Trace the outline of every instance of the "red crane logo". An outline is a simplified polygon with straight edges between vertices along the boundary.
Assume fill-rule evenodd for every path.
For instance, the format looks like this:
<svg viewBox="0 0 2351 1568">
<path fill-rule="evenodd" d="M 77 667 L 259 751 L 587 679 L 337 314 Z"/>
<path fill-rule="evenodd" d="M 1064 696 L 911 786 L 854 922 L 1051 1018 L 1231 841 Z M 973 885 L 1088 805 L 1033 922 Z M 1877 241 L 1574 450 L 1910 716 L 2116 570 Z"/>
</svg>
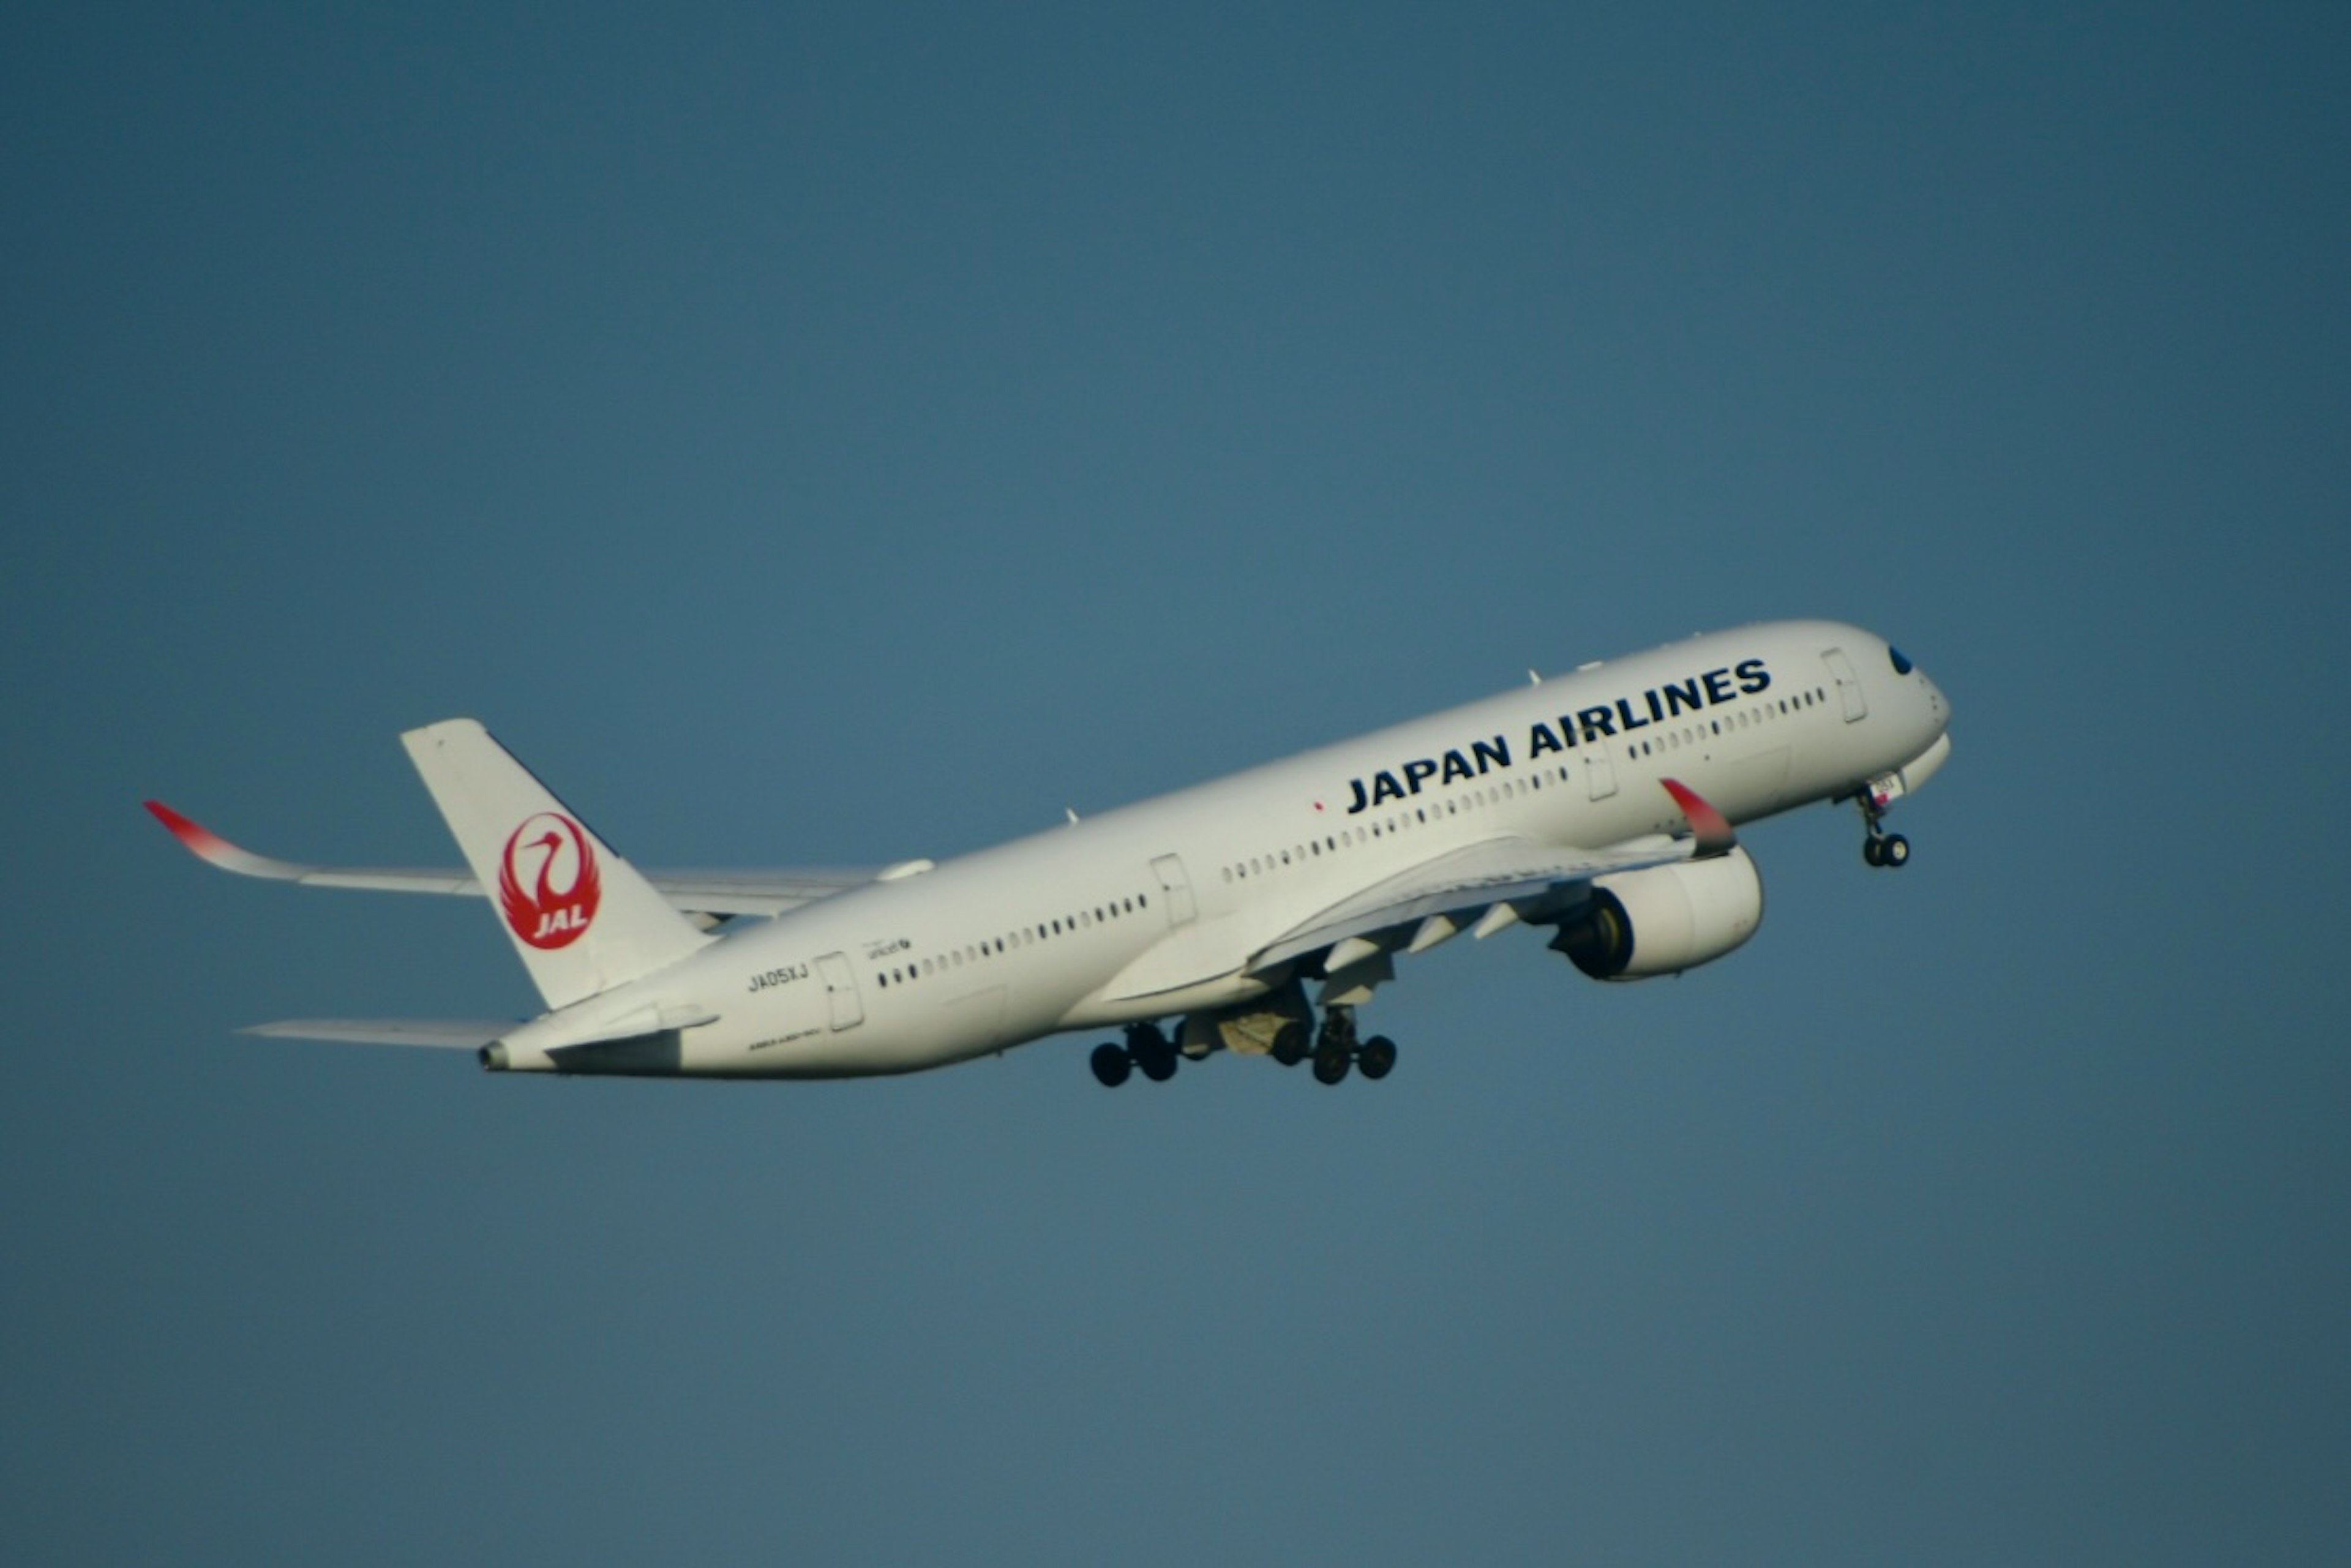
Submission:
<svg viewBox="0 0 2351 1568">
<path fill-rule="evenodd" d="M 546 951 L 565 947 L 585 933 L 596 914 L 601 896 L 601 877 L 590 841 L 577 822 L 559 813 L 542 812 L 527 819 L 510 836 L 504 852 L 497 892 L 504 917 L 518 940 Z M 527 886 L 521 862 L 533 851 L 538 853 L 535 874 Z"/>
</svg>

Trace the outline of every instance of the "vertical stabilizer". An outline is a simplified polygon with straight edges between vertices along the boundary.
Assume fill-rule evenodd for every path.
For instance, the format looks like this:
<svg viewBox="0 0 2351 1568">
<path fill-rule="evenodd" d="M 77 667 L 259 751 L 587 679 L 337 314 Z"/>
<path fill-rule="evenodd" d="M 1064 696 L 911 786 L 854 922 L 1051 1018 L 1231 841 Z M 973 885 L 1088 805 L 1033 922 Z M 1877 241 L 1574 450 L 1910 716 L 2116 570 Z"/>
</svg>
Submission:
<svg viewBox="0 0 2351 1568">
<path fill-rule="evenodd" d="M 711 941 L 472 719 L 452 719 L 402 734 L 402 742 L 549 1008 L 559 1008 L 672 965 Z"/>
</svg>

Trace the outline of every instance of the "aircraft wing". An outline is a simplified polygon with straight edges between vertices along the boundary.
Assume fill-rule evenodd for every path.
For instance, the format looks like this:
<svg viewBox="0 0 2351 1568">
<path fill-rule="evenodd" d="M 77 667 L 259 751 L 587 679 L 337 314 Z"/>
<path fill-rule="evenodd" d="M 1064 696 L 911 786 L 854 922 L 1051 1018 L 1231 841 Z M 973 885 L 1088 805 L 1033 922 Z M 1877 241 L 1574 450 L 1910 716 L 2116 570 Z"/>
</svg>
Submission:
<svg viewBox="0 0 2351 1568">
<path fill-rule="evenodd" d="M 722 917 L 739 915 L 774 915 L 877 879 L 883 868 L 813 867 L 716 871 L 646 871 L 643 874 L 673 905 L 685 913 Z M 476 896 L 486 895 L 480 882 L 465 869 L 328 867 L 285 861 L 254 853 L 226 841 L 161 802 L 150 800 L 146 807 L 192 853 L 220 869 L 245 875 L 315 886 Z"/>
<path fill-rule="evenodd" d="M 1548 845 L 1522 836 L 1504 835 L 1447 852 L 1381 881 L 1316 915 L 1259 950 L 1244 966 L 1248 973 L 1262 973 L 1294 958 L 1358 937 L 1441 916 L 1458 922 L 1477 918 L 1499 904 L 1560 907 L 1578 900 L 1593 878 L 1727 852 L 1735 841 L 1732 828 L 1711 805 L 1675 779 L 1660 780 L 1692 826 L 1689 837 L 1653 835 L 1597 850 Z"/>
<path fill-rule="evenodd" d="M 1259 974 L 1298 956 L 1359 936 L 1439 916 L 1472 920 L 1497 904 L 1558 901 L 1601 875 L 1689 859 L 1687 841 L 1658 838 L 1606 851 L 1562 850 L 1520 837 L 1503 837 L 1456 850 L 1387 879 L 1323 911 L 1273 941 L 1248 960 L 1247 971 Z"/>
</svg>

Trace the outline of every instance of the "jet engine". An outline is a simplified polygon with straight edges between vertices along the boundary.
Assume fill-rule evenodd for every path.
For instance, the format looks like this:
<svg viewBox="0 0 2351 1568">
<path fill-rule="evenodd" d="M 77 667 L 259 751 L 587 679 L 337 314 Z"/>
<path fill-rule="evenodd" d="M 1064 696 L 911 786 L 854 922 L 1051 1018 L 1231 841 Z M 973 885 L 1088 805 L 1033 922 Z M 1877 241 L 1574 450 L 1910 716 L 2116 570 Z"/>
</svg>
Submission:
<svg viewBox="0 0 2351 1568">
<path fill-rule="evenodd" d="M 1604 980 L 1632 980 L 1678 972 L 1728 955 L 1749 940 L 1761 924 L 1763 896 L 1757 870 L 1742 848 L 1734 847 L 1721 855 L 1596 878 L 1590 901 L 1562 922 L 1549 946 L 1564 954 L 1586 976 Z"/>
</svg>

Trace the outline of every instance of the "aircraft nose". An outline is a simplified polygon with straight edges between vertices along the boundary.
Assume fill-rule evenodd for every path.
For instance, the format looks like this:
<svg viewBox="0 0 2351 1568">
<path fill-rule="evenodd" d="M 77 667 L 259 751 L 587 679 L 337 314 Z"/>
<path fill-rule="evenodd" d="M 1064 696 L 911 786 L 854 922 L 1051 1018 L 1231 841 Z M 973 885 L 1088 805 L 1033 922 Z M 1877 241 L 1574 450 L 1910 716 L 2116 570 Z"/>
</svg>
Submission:
<svg viewBox="0 0 2351 1568">
<path fill-rule="evenodd" d="M 1919 678 L 1927 699 L 1928 709 L 1938 731 L 1948 730 L 1950 717 L 1950 706 L 1947 697 L 1936 683 L 1922 673 Z"/>
</svg>

